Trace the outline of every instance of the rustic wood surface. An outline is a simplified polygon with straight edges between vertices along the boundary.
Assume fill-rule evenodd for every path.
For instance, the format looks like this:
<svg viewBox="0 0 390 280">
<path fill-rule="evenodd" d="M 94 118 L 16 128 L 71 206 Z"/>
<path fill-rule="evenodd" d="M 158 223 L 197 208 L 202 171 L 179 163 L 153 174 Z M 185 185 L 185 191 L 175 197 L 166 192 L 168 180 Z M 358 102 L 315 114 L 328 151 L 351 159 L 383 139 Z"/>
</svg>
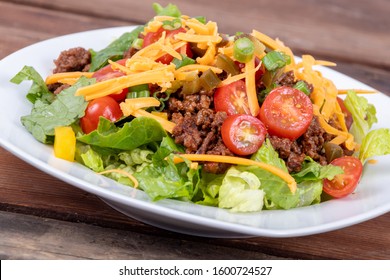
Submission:
<svg viewBox="0 0 390 280">
<path fill-rule="evenodd" d="M 390 259 L 390 213 L 360 224 L 336 231 L 304 237 L 276 239 L 271 238 L 219 239 L 202 238 L 173 233 L 150 226 L 129 218 L 112 209 L 96 197 L 58 180 L 38 170 L 0 148 L 0 259 L 286 259 Z M 179 6 L 183 13 L 191 15 L 205 15 L 208 19 L 217 21 L 221 32 L 250 31 L 253 27 L 273 37 L 279 37 L 297 54 L 309 53 L 318 58 L 331 60 L 339 64 L 336 69 L 390 95 L 390 0 L 356 1 L 312 1 L 308 0 L 274 1 L 253 0 L 235 1 L 211 1 L 207 0 L 189 1 L 172 1 Z M 23 47 L 42 40 L 75 32 L 108 27 L 143 24 L 153 16 L 151 6 L 154 1 L 98 0 L 94 1 L 28 0 L 5 1 L 0 0 L 0 59 Z M 158 1 L 164 5 L 169 1 Z"/>
</svg>

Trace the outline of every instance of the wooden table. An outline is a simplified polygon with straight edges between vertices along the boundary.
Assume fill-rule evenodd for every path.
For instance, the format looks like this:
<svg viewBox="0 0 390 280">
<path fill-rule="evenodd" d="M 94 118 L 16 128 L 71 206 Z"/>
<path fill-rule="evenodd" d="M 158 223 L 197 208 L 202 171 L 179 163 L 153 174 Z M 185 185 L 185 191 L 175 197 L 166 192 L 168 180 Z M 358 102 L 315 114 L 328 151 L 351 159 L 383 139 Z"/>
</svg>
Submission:
<svg viewBox="0 0 390 280">
<path fill-rule="evenodd" d="M 229 239 L 213 239 L 188 236 L 165 231 L 128 218 L 112 209 L 96 197 L 45 174 L 0 148 L 0 259 L 286 259 L 390 259 L 390 212 L 369 221 L 340 230 L 306 237 L 277 239 L 269 238 Z M 338 64 L 337 70 L 353 77 L 385 93 L 390 96 L 390 18 L 390 2 L 386 0 L 358 1 L 348 0 L 313 1 L 305 0 L 279 1 L 248 0 L 244 1 L 219 1 L 199 0 L 190 2 L 178 0 L 174 2 L 179 6 L 183 13 L 194 16 L 201 15 L 219 23 L 220 31 L 232 34 L 236 31 L 250 31 L 253 27 L 273 37 L 279 37 L 298 54 L 309 53 L 320 59 L 332 60 Z M 151 6 L 153 1 L 100 0 L 94 1 L 28 0 L 8 1 L 0 0 L 0 59 L 21 48 L 42 40 L 60 35 L 87 30 L 144 23 L 154 15 Z M 169 1 L 160 1 L 164 6 Z"/>
</svg>

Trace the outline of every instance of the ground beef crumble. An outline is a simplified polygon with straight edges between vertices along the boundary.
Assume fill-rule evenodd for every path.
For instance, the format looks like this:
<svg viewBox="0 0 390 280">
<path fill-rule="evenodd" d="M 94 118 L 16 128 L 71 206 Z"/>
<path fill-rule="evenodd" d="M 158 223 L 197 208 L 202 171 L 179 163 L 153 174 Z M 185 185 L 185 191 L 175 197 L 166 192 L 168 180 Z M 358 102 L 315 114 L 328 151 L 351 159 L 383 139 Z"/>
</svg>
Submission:
<svg viewBox="0 0 390 280">
<path fill-rule="evenodd" d="M 176 143 L 184 146 L 187 153 L 222 155 L 234 156 L 224 144 L 221 137 L 220 130 L 223 122 L 227 116 L 225 112 L 215 112 L 212 108 L 212 93 L 208 92 L 202 92 L 199 94 L 195 94 L 178 97 L 171 97 L 168 102 L 168 111 L 171 119 L 176 125 L 172 133 Z M 214 163 L 204 163 L 204 168 L 206 172 L 215 173 L 224 173 L 229 166 L 228 164 Z"/>
<path fill-rule="evenodd" d="M 328 164 L 325 154 L 323 150 L 323 145 L 334 137 L 326 132 L 320 125 L 317 117 L 313 117 L 312 121 L 308 129 L 302 136 L 295 140 L 291 140 L 286 138 L 282 138 L 275 136 L 269 136 L 272 145 L 279 155 L 286 163 L 289 172 L 300 172 L 302 164 L 306 155 L 311 157 L 314 160 L 318 162 L 322 165 Z"/>
<path fill-rule="evenodd" d="M 78 71 L 86 72 L 89 71 L 91 60 L 91 55 L 89 51 L 81 47 L 75 47 L 77 48 L 72 48 L 61 52 L 57 59 L 54 60 L 55 68 L 53 69 L 53 73 L 58 73 Z M 70 86 L 66 84 L 55 83 L 48 85 L 48 89 L 55 94 L 59 93 Z"/>
<path fill-rule="evenodd" d="M 61 52 L 58 58 L 54 60 L 55 68 L 52 73 L 72 72 L 75 71 L 83 71 L 85 72 L 89 70 L 91 59 L 91 55 L 89 51 L 81 47 L 75 47 L 77 48 L 72 48 Z"/>
</svg>

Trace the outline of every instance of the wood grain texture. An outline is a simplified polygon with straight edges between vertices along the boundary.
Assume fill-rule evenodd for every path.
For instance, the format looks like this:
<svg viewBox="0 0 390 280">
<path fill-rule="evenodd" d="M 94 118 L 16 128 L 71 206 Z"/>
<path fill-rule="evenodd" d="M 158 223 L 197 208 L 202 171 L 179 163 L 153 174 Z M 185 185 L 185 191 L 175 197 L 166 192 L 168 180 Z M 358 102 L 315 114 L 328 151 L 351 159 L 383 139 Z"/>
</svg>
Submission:
<svg viewBox="0 0 390 280">
<path fill-rule="evenodd" d="M 385 67 L 390 68 L 390 36 L 388 36 L 390 27 L 390 0 L 371 0 L 368 5 L 365 1 L 340 1 L 336 0 L 324 1 L 303 0 L 299 1 L 291 1 L 277 0 L 273 1 L 263 0 L 250 0 L 238 1 L 234 0 L 214 1 L 205 0 L 191 1 L 178 0 L 174 1 L 163 0 L 158 2 L 163 5 L 172 2 L 178 5 L 183 13 L 193 16 L 198 15 L 204 15 L 208 19 L 218 22 L 220 32 L 233 34 L 237 31 L 249 32 L 254 28 L 274 37 L 278 37 L 295 51 L 306 52 L 320 56 L 330 55 L 341 60 Z M 11 2 L 43 7 L 47 9 L 58 10 L 84 15 L 93 15 L 95 19 L 116 20 L 127 22 L 134 21 L 142 24 L 148 21 L 154 14 L 151 8 L 154 0 L 133 1 L 111 0 L 108 9 L 106 0 L 94 0 L 92 6 L 90 1 L 63 0 L 18 0 Z"/>
<path fill-rule="evenodd" d="M 48 219 L 41 219 L 36 217 L 13 213 L 0 212 L 0 220 L 3 226 L 0 230 L 0 259 L 63 259 L 67 260 L 82 259 L 104 260 L 145 259 L 149 260 L 158 259 L 218 259 L 225 260 L 238 258 L 242 259 L 284 259 L 251 250 L 225 247 L 217 244 L 184 240 L 173 237 L 167 237 L 113 229 L 79 223 L 77 224 Z"/>
<path fill-rule="evenodd" d="M 332 232 L 297 238 L 283 238 L 217 239 L 201 238 L 168 232 L 131 219 L 112 209 L 95 196 L 67 184 L 38 170 L 0 148 L 0 259 L 91 259 L 116 259 L 120 258 L 137 259 L 173 258 L 186 259 L 246 259 L 283 258 L 306 259 L 390 259 L 390 213 L 360 224 Z M 335 61 L 339 66 L 335 69 L 390 95 L 390 32 L 390 0 L 358 1 L 320 1 L 308 0 L 276 1 L 254 0 L 234 1 L 230 0 L 164 1 L 160 4 L 171 2 L 179 5 L 184 14 L 205 15 L 207 19 L 217 21 L 221 32 L 232 34 L 237 31 L 248 31 L 255 28 L 273 37 L 279 37 L 298 54 L 310 53 L 319 58 Z M 98 0 L 92 1 L 30 0 L 0 1 L 0 59 L 21 48 L 45 39 L 76 32 L 100 28 L 138 24 L 143 24 L 154 15 L 150 5 L 155 1 Z"/>
<path fill-rule="evenodd" d="M 126 22 L 113 19 L 104 19 L 78 14 L 74 14 L 66 12 L 43 9 L 38 7 L 21 5 L 0 1 L 0 10 L 2 14 L 0 18 L 0 33 L 2 37 L 0 40 L 0 59 L 19 49 L 40 41 L 62 35 L 78 32 L 102 28 L 136 24 L 130 20 Z"/>
</svg>

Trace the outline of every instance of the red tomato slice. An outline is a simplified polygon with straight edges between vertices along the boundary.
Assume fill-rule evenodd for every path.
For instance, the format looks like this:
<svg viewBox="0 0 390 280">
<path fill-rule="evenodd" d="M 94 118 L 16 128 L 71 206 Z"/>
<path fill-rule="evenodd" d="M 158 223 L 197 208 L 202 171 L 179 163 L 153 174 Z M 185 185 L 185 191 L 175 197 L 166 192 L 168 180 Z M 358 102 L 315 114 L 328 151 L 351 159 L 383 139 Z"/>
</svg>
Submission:
<svg viewBox="0 0 390 280">
<path fill-rule="evenodd" d="M 363 170 L 363 166 L 361 162 L 358 158 L 350 156 L 345 156 L 338 158 L 334 159 L 330 164 L 341 167 L 344 171 L 343 174 L 336 175 L 334 179 L 332 180 L 325 179 L 323 187 L 324 192 L 335 198 L 339 198 L 344 197 L 352 193 L 356 188 L 361 177 Z"/>
<path fill-rule="evenodd" d="M 123 76 L 126 75 L 121 71 L 112 69 L 111 65 L 108 65 L 104 67 L 95 72 L 91 77 L 96 78 L 97 83 L 98 82 Z M 120 102 L 127 98 L 128 89 L 126 88 L 121 91 L 115 94 L 113 94 L 109 95 L 117 101 Z M 116 61 L 116 63 L 118 63 L 124 66 L 127 59 L 123 59 Z"/>
<path fill-rule="evenodd" d="M 255 76 L 255 80 L 258 81 L 261 79 L 265 72 L 265 67 L 263 63 L 257 71 L 256 70 Z M 242 62 L 235 61 L 235 63 L 239 68 L 241 70 L 245 68 L 245 63 L 240 63 Z M 255 57 L 255 68 L 260 64 L 261 60 L 259 58 Z"/>
<path fill-rule="evenodd" d="M 274 135 L 280 137 L 287 138 L 294 140 L 301 136 L 306 131 L 310 124 L 313 117 L 313 107 L 310 98 L 302 92 L 296 89 L 285 86 L 284 86 L 273 89 L 266 98 L 261 108 L 259 116 L 261 121 L 265 124 L 270 135 Z"/>
<path fill-rule="evenodd" d="M 111 97 L 107 96 L 99 98 L 90 101 L 86 109 L 85 114 L 80 120 L 80 124 L 83 132 L 87 134 L 91 132 L 97 128 L 99 121 L 100 116 L 104 117 L 112 122 L 119 120 L 123 114 L 118 103 Z"/>
<path fill-rule="evenodd" d="M 337 100 L 342 111 L 344 115 L 346 125 L 348 129 L 349 130 L 353 122 L 353 118 L 352 115 L 349 110 L 345 107 L 344 102 L 340 97 L 337 97 Z"/>
<path fill-rule="evenodd" d="M 170 38 L 179 33 L 185 33 L 187 29 L 181 28 L 183 27 L 173 30 L 166 30 L 161 27 L 155 32 L 148 32 L 145 36 L 143 40 L 143 43 L 142 48 L 146 47 L 153 43 L 154 43 L 160 39 L 164 30 L 166 33 L 166 38 Z M 176 51 L 180 53 L 180 54 L 184 54 L 191 58 L 193 56 L 189 43 L 187 43 L 184 48 L 177 49 Z M 166 54 L 156 60 L 158 62 L 160 62 L 164 64 L 169 64 L 173 59 L 172 55 Z"/>
<path fill-rule="evenodd" d="M 250 115 L 230 115 L 223 123 L 221 129 L 222 139 L 224 143 L 234 154 L 243 156 L 253 154 L 260 148 L 264 141 L 267 132 L 265 127 L 263 123 L 258 119 Z"/>
<path fill-rule="evenodd" d="M 250 115 L 250 110 L 249 108 L 247 95 L 246 91 L 245 82 L 241 80 L 232 83 L 228 85 L 218 88 L 214 94 L 214 106 L 216 111 L 222 111 L 226 112 L 228 116 L 236 114 L 246 114 Z"/>
</svg>

